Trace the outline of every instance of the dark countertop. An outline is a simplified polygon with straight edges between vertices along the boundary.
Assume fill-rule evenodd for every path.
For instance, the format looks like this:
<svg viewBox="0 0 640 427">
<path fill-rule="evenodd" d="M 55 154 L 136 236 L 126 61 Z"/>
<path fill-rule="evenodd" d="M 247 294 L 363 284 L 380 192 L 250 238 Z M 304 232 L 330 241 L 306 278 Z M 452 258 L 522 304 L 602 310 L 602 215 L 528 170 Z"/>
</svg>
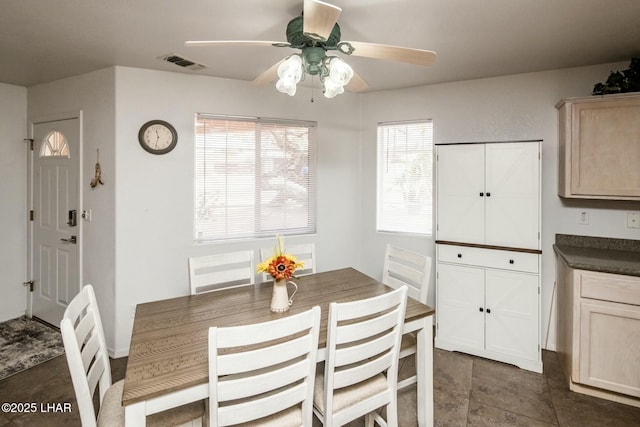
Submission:
<svg viewBox="0 0 640 427">
<path fill-rule="evenodd" d="M 619 239 L 556 234 L 556 242 L 553 246 L 556 253 L 564 259 L 571 268 L 634 276 L 640 276 L 640 240 Z"/>
</svg>

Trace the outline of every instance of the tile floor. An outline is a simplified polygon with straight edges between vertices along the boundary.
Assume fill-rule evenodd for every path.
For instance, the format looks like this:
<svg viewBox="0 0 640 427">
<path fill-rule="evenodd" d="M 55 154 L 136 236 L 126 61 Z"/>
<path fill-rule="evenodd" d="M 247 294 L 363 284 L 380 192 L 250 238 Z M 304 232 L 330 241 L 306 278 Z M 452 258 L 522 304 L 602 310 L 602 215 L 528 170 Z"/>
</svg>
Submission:
<svg viewBox="0 0 640 427">
<path fill-rule="evenodd" d="M 512 366 L 462 354 L 435 350 L 434 357 L 435 426 L 516 426 L 520 427 L 539 426 L 585 427 L 592 426 L 604 427 L 613 426 L 617 427 L 640 426 L 640 409 L 575 393 L 569 391 L 555 353 L 545 351 L 543 355 L 544 375 L 524 371 Z M 29 426 L 80 426 L 74 395 L 64 355 L 0 382 L 0 403 L 9 402 L 36 403 L 38 410 L 33 413 L 0 413 L 0 427 Z M 415 426 L 415 387 L 409 387 L 399 393 L 399 426 L 404 427 Z M 71 402 L 72 413 L 42 412 L 41 404 Z M 113 380 L 123 379 L 127 358 L 112 360 Z M 407 361 L 402 371 L 410 371 L 413 364 Z M 350 427 L 362 426 L 363 422 L 353 422 Z"/>
</svg>

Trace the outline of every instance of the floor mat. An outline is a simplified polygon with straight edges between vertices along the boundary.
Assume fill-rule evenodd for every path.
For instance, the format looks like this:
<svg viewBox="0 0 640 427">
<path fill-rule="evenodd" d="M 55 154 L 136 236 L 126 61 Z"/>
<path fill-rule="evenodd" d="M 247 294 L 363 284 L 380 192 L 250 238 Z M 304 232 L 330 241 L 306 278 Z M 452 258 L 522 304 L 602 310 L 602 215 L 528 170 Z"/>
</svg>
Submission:
<svg viewBox="0 0 640 427">
<path fill-rule="evenodd" d="M 20 372 L 64 354 L 64 348 L 60 332 L 49 326 L 25 316 L 0 323 L 0 380 L 4 379 Z"/>
</svg>

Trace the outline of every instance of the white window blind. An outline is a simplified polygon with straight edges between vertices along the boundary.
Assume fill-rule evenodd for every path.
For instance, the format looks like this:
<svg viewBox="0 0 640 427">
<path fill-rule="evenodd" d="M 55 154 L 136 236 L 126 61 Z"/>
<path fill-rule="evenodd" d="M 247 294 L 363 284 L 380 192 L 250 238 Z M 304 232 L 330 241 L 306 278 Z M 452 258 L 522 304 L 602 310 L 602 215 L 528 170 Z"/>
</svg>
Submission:
<svg viewBox="0 0 640 427">
<path fill-rule="evenodd" d="M 424 234 L 432 234 L 432 210 L 433 125 L 431 119 L 426 121 L 399 123 L 382 123 L 378 125 L 377 143 L 378 147 L 377 201 L 377 230 L 381 231 Z"/>
<path fill-rule="evenodd" d="M 316 176 L 315 123 L 255 118 L 224 117 L 196 114 L 195 183 L 195 240 L 203 241 L 272 236 L 278 234 L 295 234 L 314 233 L 316 220 Z"/>
</svg>

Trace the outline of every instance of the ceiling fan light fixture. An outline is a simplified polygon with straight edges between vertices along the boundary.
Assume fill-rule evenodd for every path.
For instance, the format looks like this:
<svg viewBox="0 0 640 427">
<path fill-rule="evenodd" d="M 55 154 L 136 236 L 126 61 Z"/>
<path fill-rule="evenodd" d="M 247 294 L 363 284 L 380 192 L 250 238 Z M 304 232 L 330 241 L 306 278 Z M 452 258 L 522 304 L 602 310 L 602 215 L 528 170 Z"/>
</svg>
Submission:
<svg viewBox="0 0 640 427">
<path fill-rule="evenodd" d="M 278 75 L 279 79 L 276 84 L 276 88 L 279 92 L 286 93 L 290 96 L 295 96 L 297 85 L 302 79 L 304 75 L 303 62 L 302 58 L 299 54 L 294 54 L 285 59 L 278 68 Z"/>
<path fill-rule="evenodd" d="M 337 82 L 329 78 L 328 78 L 323 81 L 323 93 L 326 98 L 332 98 L 340 94 L 344 93 L 344 87 Z"/>
<path fill-rule="evenodd" d="M 327 68 L 329 69 L 329 78 L 342 86 L 344 86 L 348 84 L 353 76 L 353 70 L 345 61 L 338 57 L 330 57 L 327 64 Z"/>
<path fill-rule="evenodd" d="M 353 70 L 347 63 L 340 58 L 335 56 L 333 57 L 329 57 L 324 61 L 323 66 L 327 69 L 321 78 L 323 83 L 323 92 L 325 97 L 332 98 L 339 94 L 344 93 L 344 88 L 349 82 L 353 76 Z"/>
</svg>

